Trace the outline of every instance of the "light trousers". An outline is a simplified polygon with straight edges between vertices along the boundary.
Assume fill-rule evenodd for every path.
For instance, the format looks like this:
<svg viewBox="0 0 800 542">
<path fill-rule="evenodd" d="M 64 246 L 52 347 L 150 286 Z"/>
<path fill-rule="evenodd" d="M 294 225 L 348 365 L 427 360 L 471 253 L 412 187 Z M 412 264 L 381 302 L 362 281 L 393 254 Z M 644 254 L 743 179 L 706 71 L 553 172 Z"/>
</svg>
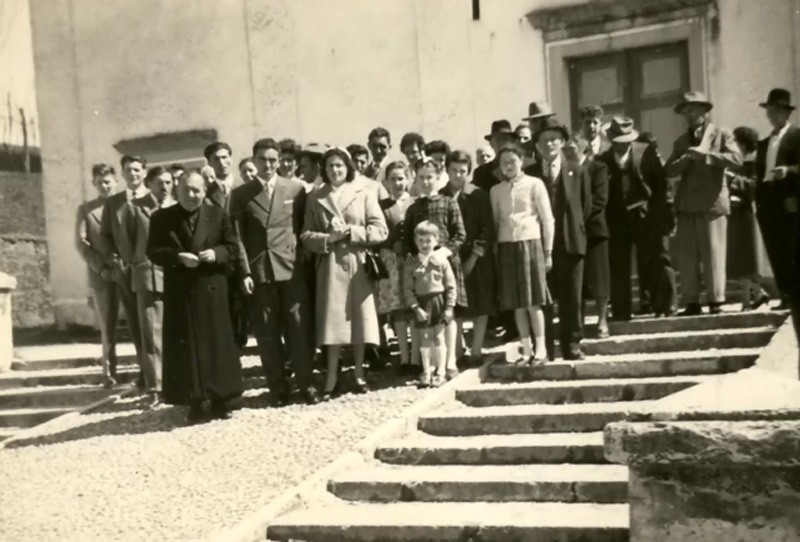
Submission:
<svg viewBox="0 0 800 542">
<path fill-rule="evenodd" d="M 161 293 L 151 292 L 137 292 L 136 296 L 140 331 L 140 348 L 142 364 L 141 368 L 144 378 L 145 390 L 151 392 L 162 392 L 162 339 L 163 317 L 163 297 Z"/>
<path fill-rule="evenodd" d="M 677 220 L 678 268 L 680 275 L 680 287 L 683 305 L 700 303 L 701 283 L 704 283 L 708 303 L 724 303 L 726 294 L 727 216 L 708 213 L 678 213 Z"/>
<path fill-rule="evenodd" d="M 119 315 L 119 297 L 116 283 L 109 282 L 106 287 L 91 290 L 93 303 L 101 336 L 102 348 L 102 363 L 103 373 L 105 377 L 116 375 L 117 364 L 116 349 L 116 334 Z"/>
</svg>

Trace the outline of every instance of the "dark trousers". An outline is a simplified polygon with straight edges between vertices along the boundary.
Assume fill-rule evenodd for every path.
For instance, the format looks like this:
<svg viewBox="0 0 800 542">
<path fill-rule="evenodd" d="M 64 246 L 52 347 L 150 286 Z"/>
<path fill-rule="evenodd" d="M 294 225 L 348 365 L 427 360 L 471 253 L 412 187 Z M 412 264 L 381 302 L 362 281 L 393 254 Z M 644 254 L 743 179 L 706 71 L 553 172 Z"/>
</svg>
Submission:
<svg viewBox="0 0 800 542">
<path fill-rule="evenodd" d="M 249 323 L 245 296 L 241 288 L 241 280 L 234 278 L 230 278 L 228 282 L 229 300 L 230 314 L 235 340 L 240 349 L 244 349 L 247 343 L 248 337 Z"/>
<path fill-rule="evenodd" d="M 633 245 L 636 247 L 636 262 L 639 279 L 640 303 L 645 306 L 651 305 L 656 312 L 665 313 L 671 311 L 675 303 L 675 277 L 669 254 L 669 238 L 660 234 L 656 226 L 644 218 L 633 218 L 629 220 L 615 224 L 610 228 L 609 257 L 611 276 L 611 303 L 614 319 L 630 320 L 632 313 L 632 277 L 631 262 Z"/>
<path fill-rule="evenodd" d="M 256 285 L 254 293 L 248 299 L 250 322 L 257 340 L 261 361 L 266 374 L 268 387 L 273 394 L 280 396 L 289 393 L 289 387 L 286 376 L 285 357 L 281 341 L 282 335 L 287 344 L 288 353 L 291 359 L 297 385 L 303 391 L 312 385 L 312 361 L 314 340 L 310 305 L 306 282 L 300 272 L 291 280 Z"/>
<path fill-rule="evenodd" d="M 765 248 L 774 276 L 777 287 L 782 296 L 789 296 L 797 278 L 792 274 L 797 264 L 797 253 L 798 249 L 796 236 L 800 222 L 796 213 L 786 213 L 781 205 L 759 207 L 757 217 Z"/>
<path fill-rule="evenodd" d="M 559 323 L 559 340 L 562 356 L 568 353 L 579 349 L 582 338 L 582 297 L 584 265 L 584 256 L 555 252 L 553 256 L 553 267 L 547 276 L 548 286 L 558 307 Z M 555 358 L 555 343 L 554 308 L 552 304 L 544 307 L 546 344 L 548 356 L 551 360 Z"/>
</svg>

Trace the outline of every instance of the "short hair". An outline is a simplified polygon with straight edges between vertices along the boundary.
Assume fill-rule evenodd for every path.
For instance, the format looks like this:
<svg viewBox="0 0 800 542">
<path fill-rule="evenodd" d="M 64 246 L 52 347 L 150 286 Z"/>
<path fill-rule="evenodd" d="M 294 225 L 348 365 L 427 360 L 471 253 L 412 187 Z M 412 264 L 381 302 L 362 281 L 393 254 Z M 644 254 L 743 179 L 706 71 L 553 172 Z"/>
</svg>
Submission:
<svg viewBox="0 0 800 542">
<path fill-rule="evenodd" d="M 367 148 L 362 145 L 353 143 L 355 144 L 348 145 L 346 149 L 350 155 L 351 159 L 358 155 L 365 155 L 369 156 L 369 152 Z"/>
<path fill-rule="evenodd" d="M 115 171 L 114 167 L 108 164 L 104 163 L 98 163 L 93 165 L 91 169 L 92 177 L 102 177 L 108 175 L 115 175 Z"/>
<path fill-rule="evenodd" d="M 382 127 L 376 127 L 370 131 L 368 136 L 368 140 L 383 138 L 383 137 L 387 138 L 387 141 L 391 142 L 391 138 L 390 134 L 388 130 Z"/>
<path fill-rule="evenodd" d="M 172 175 L 172 174 L 166 167 L 162 166 L 154 166 L 148 170 L 144 182 L 146 187 L 155 179 L 166 173 Z"/>
<path fill-rule="evenodd" d="M 132 155 L 126 154 L 121 157 L 120 162 L 121 167 L 124 169 L 128 164 L 133 162 L 137 162 L 141 164 L 143 168 L 147 168 L 147 163 L 145 158 L 137 155 Z"/>
<path fill-rule="evenodd" d="M 260 151 L 272 149 L 280 153 L 280 147 L 278 143 L 275 139 L 271 138 L 262 138 L 255 142 L 252 148 L 252 155 L 254 156 Z"/>
<path fill-rule="evenodd" d="M 588 141 L 581 131 L 575 131 L 572 132 L 568 141 L 574 143 L 577 149 L 579 154 L 585 153 L 589 146 L 589 142 Z"/>
<path fill-rule="evenodd" d="M 525 155 L 524 151 L 520 145 L 512 142 L 513 143 L 507 143 L 503 145 L 498 149 L 497 154 L 498 160 L 505 154 L 510 152 L 517 155 L 521 160 L 525 160 Z"/>
<path fill-rule="evenodd" d="M 519 131 L 525 129 L 531 132 L 532 133 L 533 132 L 529 124 L 527 123 L 521 123 L 516 126 L 516 127 L 514 131 L 515 135 L 518 135 Z"/>
<path fill-rule="evenodd" d="M 338 147 L 334 147 L 325 152 L 321 161 L 321 165 L 322 165 L 320 173 L 322 180 L 325 184 L 330 184 L 330 179 L 328 178 L 325 165 L 330 158 L 335 157 L 341 158 L 345 163 L 347 170 L 346 182 L 351 182 L 355 177 L 355 168 L 348 152 L 344 149 Z"/>
<path fill-rule="evenodd" d="M 190 168 L 185 170 L 179 177 L 178 180 L 179 183 L 184 182 L 190 177 L 194 175 L 200 176 L 204 182 L 203 186 L 206 187 L 205 182 L 205 178 L 200 168 Z"/>
<path fill-rule="evenodd" d="M 398 160 L 389 163 L 385 169 L 385 178 L 387 179 L 392 171 L 399 169 L 404 171 L 406 177 L 409 177 L 409 170 L 408 166 L 406 162 L 402 160 Z"/>
<path fill-rule="evenodd" d="M 414 169 L 415 173 L 424 167 L 430 167 L 435 169 L 437 167 L 433 160 L 429 156 L 425 156 L 425 157 L 418 161 L 414 165 Z"/>
<path fill-rule="evenodd" d="M 583 120 L 589 118 L 599 118 L 604 115 L 604 111 L 601 105 L 592 105 L 591 106 L 587 106 L 580 109 L 580 119 Z"/>
<path fill-rule="evenodd" d="M 228 143 L 220 141 L 216 141 L 206 146 L 203 152 L 204 157 L 208 161 L 210 161 L 211 157 L 220 150 L 227 150 L 228 154 L 232 156 L 232 149 Z"/>
<path fill-rule="evenodd" d="M 404 135 L 401 140 L 400 144 L 401 152 L 403 148 L 405 148 L 414 145 L 416 145 L 421 151 L 424 150 L 426 143 L 424 137 L 418 133 L 414 132 L 409 132 Z"/>
<path fill-rule="evenodd" d="M 238 167 L 239 171 L 246 163 L 251 163 L 255 165 L 254 160 L 250 157 L 246 157 L 239 161 Z"/>
<path fill-rule="evenodd" d="M 450 165 L 455 163 L 460 164 L 467 164 L 468 169 L 471 173 L 473 167 L 471 155 L 467 152 L 462 150 L 456 150 L 451 152 L 447 155 L 446 162 L 446 167 L 449 167 Z"/>
<path fill-rule="evenodd" d="M 421 235 L 433 235 L 438 239 L 440 236 L 440 231 L 438 226 L 432 222 L 428 220 L 423 220 L 415 226 L 414 231 L 415 237 Z"/>
<path fill-rule="evenodd" d="M 169 166 L 169 170 L 173 175 L 178 171 L 182 172 L 186 170 L 185 166 L 179 163 L 174 163 Z"/>
<path fill-rule="evenodd" d="M 746 126 L 741 126 L 733 129 L 733 137 L 743 153 L 748 154 L 756 150 L 759 140 L 758 132 L 753 128 Z"/>
<path fill-rule="evenodd" d="M 434 140 L 424 145 L 424 150 L 425 154 L 429 156 L 435 153 L 440 153 L 449 154 L 451 150 L 449 146 L 445 141 L 441 140 Z"/>
<path fill-rule="evenodd" d="M 281 154 L 290 154 L 296 159 L 298 158 L 301 151 L 301 147 L 294 139 L 290 138 L 285 138 L 280 141 L 279 144 L 280 149 L 279 150 Z"/>
</svg>

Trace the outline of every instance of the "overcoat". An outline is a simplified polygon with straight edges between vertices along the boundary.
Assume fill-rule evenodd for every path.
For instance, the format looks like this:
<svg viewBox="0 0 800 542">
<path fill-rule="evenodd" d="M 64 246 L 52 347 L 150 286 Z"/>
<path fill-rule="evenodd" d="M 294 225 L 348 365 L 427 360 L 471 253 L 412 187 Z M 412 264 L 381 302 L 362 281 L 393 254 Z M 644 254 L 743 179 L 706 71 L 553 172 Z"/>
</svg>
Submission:
<svg viewBox="0 0 800 542">
<path fill-rule="evenodd" d="M 242 393 L 242 374 L 238 350 L 229 316 L 227 271 L 229 264 L 237 258 L 238 244 L 230 219 L 222 208 L 209 205 L 200 205 L 194 232 L 189 227 L 189 213 L 178 205 L 156 211 L 152 216 L 146 255 L 153 263 L 162 267 L 164 273 L 163 390 L 165 402 L 172 404 L 186 404 L 191 400 L 214 398 L 226 399 Z M 195 254 L 211 248 L 217 257 L 214 263 L 203 263 L 192 269 L 183 266 L 178 259 L 178 252 L 190 252 Z"/>
<path fill-rule="evenodd" d="M 376 191 L 368 189 L 363 183 L 351 182 L 343 185 L 334 192 L 330 185 L 325 185 L 308 195 L 301 241 L 308 250 L 318 255 L 316 260 L 316 330 L 318 345 L 368 344 L 379 344 L 378 320 L 374 296 L 374 285 L 364 269 L 366 247 L 378 245 L 388 237 L 388 229 L 378 199 Z M 350 237 L 330 245 L 329 239 L 333 224 L 339 220 L 350 227 Z"/>
</svg>

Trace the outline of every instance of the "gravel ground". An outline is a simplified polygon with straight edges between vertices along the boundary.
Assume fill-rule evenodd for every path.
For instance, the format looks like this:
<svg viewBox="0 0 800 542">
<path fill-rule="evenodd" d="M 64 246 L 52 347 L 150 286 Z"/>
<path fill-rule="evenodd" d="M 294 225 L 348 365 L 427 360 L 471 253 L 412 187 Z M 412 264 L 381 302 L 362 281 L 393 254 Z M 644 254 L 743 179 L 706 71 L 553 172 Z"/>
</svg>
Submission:
<svg viewBox="0 0 800 542">
<path fill-rule="evenodd" d="M 0 539 L 19 541 L 80 540 L 197 540 L 225 526 L 232 525 L 320 469 L 384 422 L 401 415 L 404 409 L 422 397 L 423 393 L 388 371 L 371 376 L 374 391 L 362 396 L 346 395 L 328 403 L 312 406 L 295 404 L 279 409 L 269 407 L 263 387 L 246 392 L 243 409 L 235 412 L 232 419 L 190 427 L 184 426 L 185 409 L 169 407 L 146 411 L 140 398 L 125 399 L 101 411 L 78 417 L 74 421 L 0 451 Z"/>
</svg>

